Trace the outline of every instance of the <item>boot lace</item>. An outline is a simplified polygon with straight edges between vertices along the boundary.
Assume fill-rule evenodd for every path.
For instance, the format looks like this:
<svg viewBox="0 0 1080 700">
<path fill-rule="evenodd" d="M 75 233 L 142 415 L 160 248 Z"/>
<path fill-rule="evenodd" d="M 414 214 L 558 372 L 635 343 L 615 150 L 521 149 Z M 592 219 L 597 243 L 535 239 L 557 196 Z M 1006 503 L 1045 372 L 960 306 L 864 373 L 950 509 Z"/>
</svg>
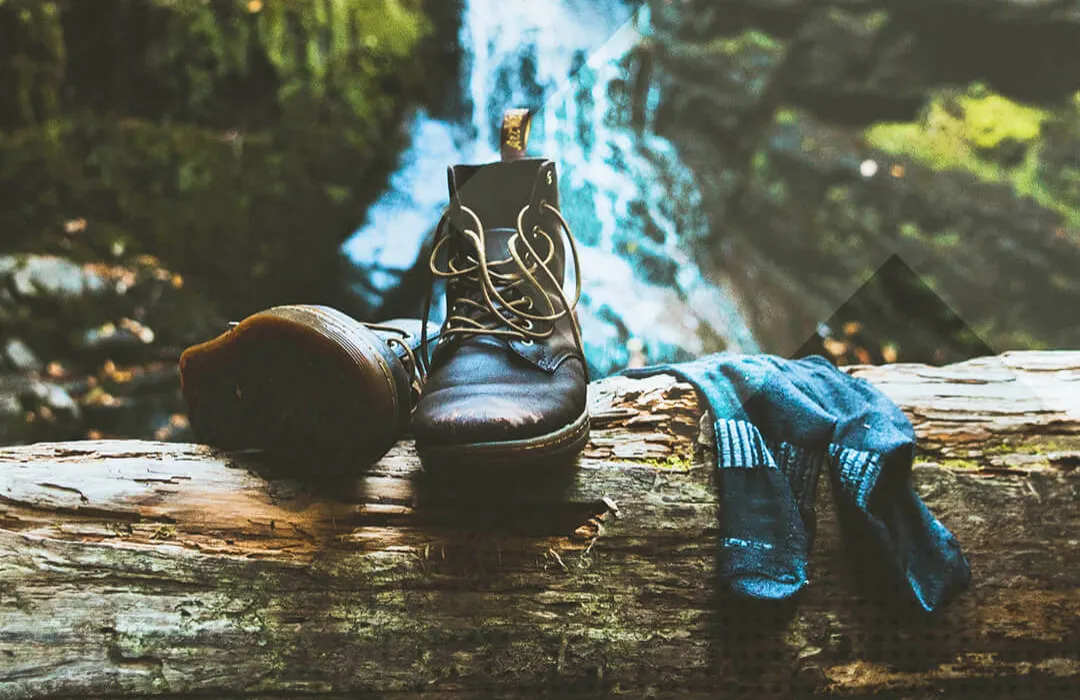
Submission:
<svg viewBox="0 0 1080 700">
<path fill-rule="evenodd" d="M 489 335 L 518 340 L 528 345 L 554 334 L 554 322 L 566 316 L 570 317 L 576 345 L 582 347 L 580 328 L 574 311 L 581 297 L 580 265 L 576 245 L 569 226 L 557 208 L 546 202 L 540 202 L 542 209 L 554 215 L 567 242 L 574 268 L 575 287 L 573 299 L 569 299 L 550 267 L 555 254 L 555 244 L 552 236 L 538 225 L 533 226 L 532 233 L 547 245 L 544 255 L 540 255 L 524 231 L 524 218 L 531 205 L 524 206 L 517 216 L 516 231 L 508 240 L 509 258 L 489 260 L 486 253 L 486 230 L 474 211 L 461 204 L 458 208 L 473 224 L 473 228 L 464 228 L 458 242 L 462 244 L 455 254 L 448 256 L 446 269 L 439 268 L 438 257 L 452 239 L 448 234 L 449 208 L 437 225 L 429 266 L 432 276 L 425 306 L 425 320 L 421 359 L 426 368 L 428 362 L 426 326 L 435 278 L 445 279 L 447 299 L 453 299 L 441 330 L 442 337 Z M 534 297 L 539 300 L 544 308 L 535 309 Z M 547 287 L 538 278 L 538 273 L 550 283 Z"/>
<path fill-rule="evenodd" d="M 410 335 L 406 332 L 393 326 L 374 323 L 363 323 L 369 330 L 385 332 L 394 334 L 383 339 L 392 349 L 396 347 L 401 349 L 405 356 L 400 359 L 411 377 L 411 387 L 415 397 L 419 397 L 422 392 L 423 385 L 426 380 L 427 373 L 425 364 L 419 360 L 415 352 L 405 340 Z M 424 327 L 426 330 L 426 318 Z"/>
</svg>

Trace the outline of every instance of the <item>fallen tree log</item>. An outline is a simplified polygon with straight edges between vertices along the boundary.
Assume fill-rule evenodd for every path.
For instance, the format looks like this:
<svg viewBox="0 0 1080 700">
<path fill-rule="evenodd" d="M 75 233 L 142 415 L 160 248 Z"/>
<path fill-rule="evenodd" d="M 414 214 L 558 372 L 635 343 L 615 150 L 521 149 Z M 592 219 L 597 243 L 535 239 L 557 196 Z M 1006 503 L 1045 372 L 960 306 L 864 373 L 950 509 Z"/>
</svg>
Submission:
<svg viewBox="0 0 1080 700">
<path fill-rule="evenodd" d="M 543 477 L 435 480 L 423 473 L 407 440 L 365 474 L 327 484 L 294 478 L 299 465 L 272 466 L 249 454 L 225 454 L 197 445 L 123 441 L 57 443 L 0 449 L 0 698 L 153 696 L 288 697 L 376 695 L 405 698 L 602 694 L 709 698 L 744 690 L 758 698 L 827 691 L 846 696 L 1080 697 L 1080 352 L 1010 353 L 940 368 L 912 365 L 850 368 L 894 397 L 915 423 L 922 450 L 912 478 L 928 506 L 959 538 L 972 563 L 974 587 L 939 616 L 920 619 L 857 587 L 847 570 L 827 488 L 821 488 L 812 585 L 794 613 L 729 603 L 715 592 L 716 500 L 706 420 L 691 387 L 665 375 L 643 380 L 612 378 L 592 384 L 593 438 L 575 470 Z"/>
</svg>

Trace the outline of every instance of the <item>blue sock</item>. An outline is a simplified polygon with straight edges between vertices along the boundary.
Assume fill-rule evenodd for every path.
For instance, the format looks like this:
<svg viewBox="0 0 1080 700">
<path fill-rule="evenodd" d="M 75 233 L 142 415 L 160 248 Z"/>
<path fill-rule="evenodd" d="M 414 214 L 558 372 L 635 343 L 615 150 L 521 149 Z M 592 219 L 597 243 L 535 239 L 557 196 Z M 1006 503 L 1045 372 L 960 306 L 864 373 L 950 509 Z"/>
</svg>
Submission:
<svg viewBox="0 0 1080 700">
<path fill-rule="evenodd" d="M 914 450 L 914 432 L 904 413 L 874 385 L 839 371 L 820 356 L 793 361 L 767 355 L 714 354 L 691 362 L 623 371 L 628 377 L 669 373 L 691 382 L 708 402 L 715 420 L 720 506 L 720 574 L 737 595 L 774 601 L 790 598 L 806 585 L 809 554 L 815 531 L 814 505 L 817 477 L 828 454 L 842 531 L 867 568 L 877 568 L 894 587 L 928 611 L 937 610 L 970 584 L 970 569 L 954 536 L 932 516 L 909 484 Z"/>
<path fill-rule="evenodd" d="M 894 588 L 899 597 L 910 599 L 927 613 L 942 608 L 970 584 L 970 568 L 957 540 L 928 510 L 910 484 L 911 450 L 900 450 L 886 455 L 834 445 L 830 450 L 834 488 L 841 525 L 847 540 L 857 550 L 855 560 Z"/>
<path fill-rule="evenodd" d="M 734 595 L 753 599 L 778 601 L 792 598 L 807 585 L 808 564 L 815 526 L 813 509 L 816 484 L 826 447 L 834 425 L 827 415 L 799 413 L 773 401 L 773 388 L 780 379 L 777 367 L 767 357 L 713 354 L 691 362 L 623 371 L 623 375 L 641 377 L 667 372 L 692 383 L 707 401 L 714 417 L 720 508 L 718 574 Z M 811 447 L 796 447 L 794 443 L 821 446 L 816 450 Z"/>
<path fill-rule="evenodd" d="M 901 598 L 907 598 L 929 613 L 944 606 L 970 584 L 970 568 L 955 537 L 928 510 L 911 486 L 911 471 L 915 450 L 915 432 L 906 415 L 882 390 L 865 380 L 842 372 L 822 358 L 809 358 L 798 361 L 787 361 L 785 374 L 794 387 L 834 418 L 835 428 L 828 451 L 837 510 L 844 539 L 862 569 L 885 582 Z"/>
<path fill-rule="evenodd" d="M 789 476 L 778 464 L 756 427 L 748 422 L 719 418 L 715 421 L 720 509 L 720 543 L 719 576 L 734 595 L 767 600 L 783 600 L 793 596 L 806 586 L 813 525 L 808 531 Z M 800 473 L 796 483 L 817 479 Z M 792 462 L 785 462 L 789 472 L 796 471 Z"/>
</svg>

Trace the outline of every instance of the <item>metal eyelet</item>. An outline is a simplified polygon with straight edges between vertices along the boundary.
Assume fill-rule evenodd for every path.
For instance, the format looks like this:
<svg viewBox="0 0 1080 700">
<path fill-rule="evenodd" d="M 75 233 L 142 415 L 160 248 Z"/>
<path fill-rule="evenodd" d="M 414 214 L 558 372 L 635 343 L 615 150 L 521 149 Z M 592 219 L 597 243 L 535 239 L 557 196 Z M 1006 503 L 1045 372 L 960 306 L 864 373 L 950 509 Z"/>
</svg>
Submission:
<svg viewBox="0 0 1080 700">
<path fill-rule="evenodd" d="M 522 325 L 525 329 L 529 330 L 533 329 L 534 325 L 533 321 L 531 319 L 526 319 L 523 323 Z"/>
<path fill-rule="evenodd" d="M 520 343 L 525 346 L 532 346 L 536 343 L 530 338 L 526 338 L 528 339 L 521 340 Z"/>
</svg>

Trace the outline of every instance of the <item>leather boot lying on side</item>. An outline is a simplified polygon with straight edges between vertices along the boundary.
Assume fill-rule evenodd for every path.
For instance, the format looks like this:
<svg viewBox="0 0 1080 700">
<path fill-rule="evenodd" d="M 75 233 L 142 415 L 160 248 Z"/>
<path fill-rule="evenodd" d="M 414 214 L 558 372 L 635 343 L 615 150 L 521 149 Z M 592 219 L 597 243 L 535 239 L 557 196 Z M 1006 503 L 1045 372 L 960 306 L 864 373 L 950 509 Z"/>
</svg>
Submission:
<svg viewBox="0 0 1080 700">
<path fill-rule="evenodd" d="M 438 344 L 433 348 L 425 390 L 413 418 L 413 432 L 420 455 L 428 465 L 449 462 L 477 465 L 509 465 L 572 459 L 587 443 L 590 421 L 586 410 L 587 370 L 574 308 L 580 295 L 580 278 L 574 241 L 559 208 L 556 165 L 548 159 L 523 157 L 527 121 L 522 132 L 518 110 L 504 120 L 503 161 L 484 165 L 457 165 L 449 168 L 450 205 L 438 228 L 430 262 L 432 276 L 446 281 L 446 317 Z M 571 299 L 565 290 L 566 237 L 575 270 L 576 291 Z M 516 138 L 515 148 L 507 148 L 507 131 Z M 516 130 L 506 128 L 513 118 L 519 119 Z"/>
<path fill-rule="evenodd" d="M 402 318 L 377 325 L 361 323 L 334 309 L 321 306 L 293 305 L 275 307 L 249 316 L 221 336 L 187 349 L 180 358 L 181 384 L 193 430 L 200 441 L 230 449 L 259 448 L 279 454 L 312 454 L 347 460 L 351 465 L 364 466 L 380 459 L 407 428 L 412 410 L 421 391 L 421 370 L 414 356 L 421 334 L 421 321 Z"/>
</svg>

